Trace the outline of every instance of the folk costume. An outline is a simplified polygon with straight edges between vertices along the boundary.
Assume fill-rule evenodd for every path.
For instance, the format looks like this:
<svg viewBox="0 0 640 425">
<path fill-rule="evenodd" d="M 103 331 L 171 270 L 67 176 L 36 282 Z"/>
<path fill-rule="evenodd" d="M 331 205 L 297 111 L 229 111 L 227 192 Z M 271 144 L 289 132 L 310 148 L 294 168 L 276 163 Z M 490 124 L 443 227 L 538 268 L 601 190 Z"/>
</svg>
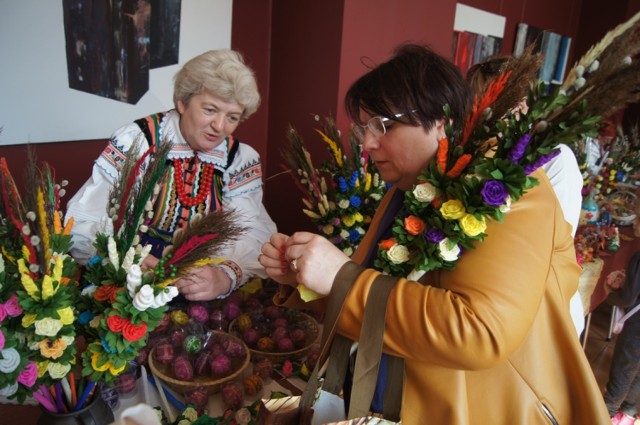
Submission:
<svg viewBox="0 0 640 425">
<path fill-rule="evenodd" d="M 93 241 L 102 219 L 107 213 L 109 194 L 127 155 L 134 143 L 140 143 L 140 153 L 146 152 L 151 146 L 166 143 L 173 143 L 168 156 L 167 173 L 153 209 L 154 214 L 148 224 L 149 229 L 141 242 L 153 244 L 151 254 L 160 258 L 175 231 L 185 227 L 194 215 L 222 209 L 232 209 L 237 212 L 247 230 L 235 243 L 225 249 L 222 256 L 227 260 L 219 265 L 231 279 L 233 290 L 245 283 L 252 276 L 265 277 L 264 270 L 257 260 L 261 246 L 277 228 L 262 205 L 262 173 L 259 155 L 254 149 L 230 136 L 214 149 L 206 152 L 195 152 L 184 139 L 179 128 L 180 114 L 172 110 L 142 118 L 115 131 L 108 145 L 96 161 L 90 178 L 68 203 L 67 217 L 74 217 L 72 255 L 81 263 L 87 263 L 94 255 Z"/>
</svg>

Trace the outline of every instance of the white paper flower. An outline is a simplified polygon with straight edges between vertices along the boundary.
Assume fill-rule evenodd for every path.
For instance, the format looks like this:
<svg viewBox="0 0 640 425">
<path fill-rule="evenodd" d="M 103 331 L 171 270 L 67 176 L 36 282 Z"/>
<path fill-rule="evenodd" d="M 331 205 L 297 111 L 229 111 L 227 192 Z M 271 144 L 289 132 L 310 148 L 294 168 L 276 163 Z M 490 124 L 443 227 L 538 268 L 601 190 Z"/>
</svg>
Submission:
<svg viewBox="0 0 640 425">
<path fill-rule="evenodd" d="M 415 186 L 413 194 L 417 200 L 421 202 L 428 203 L 434 199 L 436 195 L 436 188 L 431 184 L 427 182 Z"/>
<path fill-rule="evenodd" d="M 499 210 L 504 213 L 508 212 L 511 208 L 511 203 L 512 201 L 510 196 L 508 196 L 504 204 L 499 207 Z"/>
<path fill-rule="evenodd" d="M 57 334 L 63 326 L 62 321 L 48 317 L 43 319 L 38 320 L 34 323 L 35 327 L 35 334 L 42 336 L 48 336 L 52 337 L 57 335 Z"/>
<path fill-rule="evenodd" d="M 13 395 L 17 392 L 18 388 L 18 384 L 16 381 L 15 383 L 8 385 L 3 388 L 0 388 L 0 396 L 7 397 L 9 397 Z"/>
<path fill-rule="evenodd" d="M 109 236 L 107 246 L 108 253 L 108 257 L 115 270 L 118 270 L 120 266 L 119 255 L 118 255 L 116 242 L 112 236 Z"/>
<path fill-rule="evenodd" d="M 71 368 L 71 364 L 63 364 L 51 362 L 47 366 L 47 370 L 49 374 L 52 379 L 61 379 L 67 376 Z"/>
<path fill-rule="evenodd" d="M 129 269 L 126 279 L 127 281 L 127 288 L 129 295 L 133 298 L 135 295 L 138 288 L 142 282 L 142 271 L 139 265 L 132 265 Z"/>
<path fill-rule="evenodd" d="M 456 244 L 451 242 L 448 238 L 444 238 L 438 245 L 440 253 L 440 256 L 443 260 L 452 262 L 457 260 L 459 256 L 460 252 L 460 247 Z"/>
<path fill-rule="evenodd" d="M 122 262 L 122 267 L 125 271 L 129 272 L 130 267 L 133 265 L 133 262 L 135 254 L 135 249 L 132 245 L 127 251 Z"/>
<path fill-rule="evenodd" d="M 20 362 L 20 355 L 16 349 L 12 347 L 12 348 L 3 349 L 0 352 L 2 358 L 0 358 L 0 372 L 7 374 L 12 372 L 19 366 Z"/>
<path fill-rule="evenodd" d="M 144 311 L 153 305 L 154 299 L 153 288 L 149 285 L 143 285 L 137 293 L 136 293 L 132 303 L 135 308 L 140 311 Z"/>
<path fill-rule="evenodd" d="M 179 291 L 175 286 L 167 286 L 159 293 L 155 296 L 152 307 L 157 308 L 161 307 L 165 305 L 178 295 Z"/>
<path fill-rule="evenodd" d="M 388 250 L 387 255 L 390 261 L 395 264 L 399 264 L 407 262 L 409 259 L 409 251 L 407 247 L 403 245 L 399 244 L 395 244 Z"/>
</svg>

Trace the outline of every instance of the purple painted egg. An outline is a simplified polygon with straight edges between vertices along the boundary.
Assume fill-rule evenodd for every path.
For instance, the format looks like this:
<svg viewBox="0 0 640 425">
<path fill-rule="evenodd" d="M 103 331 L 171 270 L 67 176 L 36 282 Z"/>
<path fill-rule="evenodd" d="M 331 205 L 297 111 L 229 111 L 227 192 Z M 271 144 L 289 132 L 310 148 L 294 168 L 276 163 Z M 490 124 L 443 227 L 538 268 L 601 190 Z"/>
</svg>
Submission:
<svg viewBox="0 0 640 425">
<path fill-rule="evenodd" d="M 231 371 L 231 360 L 227 355 L 223 354 L 219 354 L 212 359 L 210 363 L 210 367 L 212 375 L 220 377 L 229 375 Z"/>
<path fill-rule="evenodd" d="M 209 314 L 206 308 L 202 305 L 199 304 L 189 305 L 188 314 L 191 319 L 198 323 L 206 323 L 209 318 Z"/>
<path fill-rule="evenodd" d="M 171 363 L 175 357 L 175 352 L 174 347 L 170 342 L 165 342 L 157 345 L 155 349 L 154 356 L 157 361 L 162 364 L 166 365 Z"/>
<path fill-rule="evenodd" d="M 179 355 L 174 359 L 173 366 L 173 373 L 176 378 L 180 380 L 187 381 L 191 381 L 193 378 L 193 368 L 188 358 L 184 355 Z"/>
</svg>

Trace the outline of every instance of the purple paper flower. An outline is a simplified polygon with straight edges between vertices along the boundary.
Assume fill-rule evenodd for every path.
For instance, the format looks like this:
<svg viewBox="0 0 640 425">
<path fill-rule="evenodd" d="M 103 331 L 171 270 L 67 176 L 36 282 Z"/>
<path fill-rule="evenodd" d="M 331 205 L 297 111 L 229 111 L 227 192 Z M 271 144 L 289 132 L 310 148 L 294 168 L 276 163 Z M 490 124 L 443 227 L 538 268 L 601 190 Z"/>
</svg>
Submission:
<svg viewBox="0 0 640 425">
<path fill-rule="evenodd" d="M 524 165 L 525 176 L 530 174 L 560 154 L 560 150 L 557 149 L 547 154 L 540 157 L 534 162 L 525 166 Z"/>
<path fill-rule="evenodd" d="M 484 185 L 481 191 L 481 194 L 485 203 L 490 206 L 499 206 L 504 204 L 508 196 L 508 192 L 506 186 L 501 181 L 493 180 L 488 180 Z"/>
<path fill-rule="evenodd" d="M 442 241 L 445 237 L 444 233 L 440 230 L 436 228 L 429 228 L 431 229 L 426 229 L 423 233 L 424 237 L 429 241 L 435 244 L 436 244 Z"/>
<path fill-rule="evenodd" d="M 527 133 L 520 138 L 513 147 L 507 156 L 507 159 L 509 159 L 515 163 L 518 164 L 520 160 L 523 156 L 525 152 L 526 148 L 530 141 L 531 135 Z"/>
<path fill-rule="evenodd" d="M 0 303 L 0 323 L 2 323 L 7 316 L 7 312 L 4 304 Z"/>
<path fill-rule="evenodd" d="M 17 382 L 20 383 L 29 388 L 33 386 L 37 380 L 38 374 L 38 370 L 36 364 L 31 360 L 26 366 L 20 373 L 17 379 Z"/>
</svg>

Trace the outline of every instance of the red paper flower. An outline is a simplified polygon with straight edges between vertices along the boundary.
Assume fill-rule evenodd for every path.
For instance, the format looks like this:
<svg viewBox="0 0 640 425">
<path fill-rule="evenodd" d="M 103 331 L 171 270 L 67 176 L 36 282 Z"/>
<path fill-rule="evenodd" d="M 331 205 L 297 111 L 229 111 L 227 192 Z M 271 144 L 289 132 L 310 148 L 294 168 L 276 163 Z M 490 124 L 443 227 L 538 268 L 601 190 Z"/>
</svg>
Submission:
<svg viewBox="0 0 640 425">
<path fill-rule="evenodd" d="M 132 342 L 136 341 L 145 336 L 147 332 L 147 325 L 144 321 L 139 325 L 135 325 L 129 322 L 123 327 L 122 332 L 124 337 L 127 341 Z"/>
<path fill-rule="evenodd" d="M 128 319 L 125 319 L 120 316 L 116 315 L 112 315 L 107 318 L 107 324 L 110 330 L 114 332 L 121 332 L 127 323 L 129 323 Z"/>
</svg>

